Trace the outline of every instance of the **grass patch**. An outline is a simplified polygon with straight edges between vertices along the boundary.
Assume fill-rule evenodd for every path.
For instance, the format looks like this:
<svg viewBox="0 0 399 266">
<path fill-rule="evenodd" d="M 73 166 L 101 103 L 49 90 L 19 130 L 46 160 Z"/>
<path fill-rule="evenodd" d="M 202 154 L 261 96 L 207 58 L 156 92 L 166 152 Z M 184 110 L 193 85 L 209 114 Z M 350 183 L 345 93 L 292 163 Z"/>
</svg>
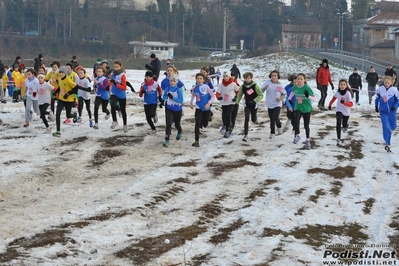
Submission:
<svg viewBox="0 0 399 266">
<path fill-rule="evenodd" d="M 236 161 L 222 162 L 211 162 L 207 164 L 207 167 L 211 170 L 212 174 L 216 177 L 226 172 L 240 168 L 246 166 L 261 166 L 261 164 L 252 162 L 245 159 L 241 159 Z"/>
<path fill-rule="evenodd" d="M 293 192 L 299 194 L 299 195 L 303 193 L 306 189 L 305 188 L 301 188 L 297 190 L 293 190 Z"/>
<path fill-rule="evenodd" d="M 243 150 L 244 155 L 249 157 L 258 156 L 259 154 L 256 149 L 251 149 L 249 150 Z"/>
<path fill-rule="evenodd" d="M 366 205 L 363 208 L 364 215 L 365 214 L 370 214 L 371 210 L 372 207 L 374 202 L 375 202 L 375 199 L 374 198 L 370 198 L 365 201 L 361 202 L 358 203 L 363 203 Z"/>
<path fill-rule="evenodd" d="M 218 230 L 218 234 L 212 236 L 209 242 L 215 245 L 226 242 L 230 237 L 232 232 L 240 228 L 245 224 L 249 222 L 247 221 L 243 221 L 240 217 L 240 219 L 227 226 L 228 227 L 221 228 Z"/>
<path fill-rule="evenodd" d="M 195 167 L 197 164 L 197 160 L 190 160 L 190 161 L 175 163 L 171 164 L 170 167 Z"/>
<path fill-rule="evenodd" d="M 333 186 L 330 190 L 330 192 L 336 196 L 338 196 L 340 194 L 341 188 L 343 185 L 341 181 L 335 181 L 331 183 Z"/>
<path fill-rule="evenodd" d="M 319 189 L 315 191 L 315 195 L 311 195 L 309 198 L 309 200 L 315 202 L 313 203 L 317 203 L 318 198 L 321 196 L 326 194 L 324 190 L 323 189 Z"/>
<path fill-rule="evenodd" d="M 252 191 L 249 196 L 248 196 L 244 199 L 250 201 L 254 201 L 257 197 L 262 197 L 267 194 L 265 191 L 265 190 L 269 188 L 269 186 L 277 182 L 277 180 L 271 179 L 267 179 L 269 180 L 265 180 L 264 182 L 260 184 L 258 188 Z"/>
<path fill-rule="evenodd" d="M 289 167 L 293 167 L 299 163 L 299 161 L 290 161 L 292 162 L 284 163 L 284 164 Z"/>
<path fill-rule="evenodd" d="M 301 207 L 300 210 L 299 208 L 295 214 L 296 215 L 303 215 L 303 214 L 305 211 L 305 207 Z"/>
<path fill-rule="evenodd" d="M 106 149 L 99 149 L 101 150 L 97 150 L 93 157 L 92 164 L 93 167 L 97 167 L 101 166 L 105 163 L 110 159 L 120 156 L 123 154 L 122 152 L 118 150 Z"/>
<path fill-rule="evenodd" d="M 334 178 L 339 179 L 346 178 L 351 178 L 355 177 L 354 174 L 356 167 L 352 166 L 345 166 L 347 167 L 338 166 L 338 167 L 331 169 L 326 169 L 317 167 L 315 168 L 308 169 L 307 172 L 310 174 L 317 174 L 321 173 Z"/>
<path fill-rule="evenodd" d="M 117 135 L 118 136 L 114 136 L 106 138 L 99 139 L 98 142 L 100 142 L 104 148 L 111 148 L 119 146 L 129 146 L 129 147 L 135 144 L 141 143 L 142 142 L 144 138 L 142 137 L 135 136 Z"/>
</svg>

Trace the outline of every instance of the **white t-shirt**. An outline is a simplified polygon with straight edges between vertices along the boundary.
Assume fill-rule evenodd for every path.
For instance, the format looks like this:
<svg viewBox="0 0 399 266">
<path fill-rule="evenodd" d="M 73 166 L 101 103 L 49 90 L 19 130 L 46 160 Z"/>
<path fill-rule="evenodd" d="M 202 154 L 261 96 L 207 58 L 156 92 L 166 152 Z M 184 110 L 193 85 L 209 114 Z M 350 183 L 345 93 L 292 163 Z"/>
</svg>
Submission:
<svg viewBox="0 0 399 266">
<path fill-rule="evenodd" d="M 88 79 L 87 78 L 83 78 L 83 79 L 78 78 L 75 83 L 81 87 L 86 88 L 90 87 L 90 83 Z M 78 92 L 78 97 L 81 97 L 86 100 L 90 99 L 90 92 L 89 92 L 79 89 Z"/>
<path fill-rule="evenodd" d="M 350 110 L 351 108 L 341 103 L 340 101 L 343 100 L 346 102 L 353 102 L 351 93 L 348 91 L 343 95 L 340 94 L 339 91 L 335 91 L 333 98 L 334 96 L 337 100 L 336 108 L 336 112 L 340 112 L 345 116 L 350 116 Z"/>
<path fill-rule="evenodd" d="M 264 82 L 261 87 L 262 91 L 267 86 L 265 95 L 266 99 L 266 107 L 270 109 L 272 109 L 276 107 L 282 107 L 282 100 L 280 100 L 284 97 L 285 99 L 286 92 L 284 86 L 280 82 L 276 83 L 274 83 L 269 79 Z M 279 101 L 276 99 L 280 99 Z"/>
<path fill-rule="evenodd" d="M 27 97 L 31 98 L 33 100 L 38 100 L 38 86 L 39 82 L 37 78 L 35 77 L 31 79 L 32 80 L 26 79 L 26 93 Z"/>
<path fill-rule="evenodd" d="M 51 102 L 51 93 L 54 88 L 50 83 L 46 82 L 42 83 L 44 84 L 38 84 L 38 104 L 41 105 L 46 103 L 50 104 Z"/>
<path fill-rule="evenodd" d="M 229 85 L 225 86 L 221 82 L 215 91 L 218 92 L 223 99 L 221 100 L 219 100 L 220 105 L 233 105 L 236 103 L 232 100 L 235 98 L 236 94 L 236 93 L 239 89 L 239 87 L 235 82 L 231 82 Z"/>
</svg>

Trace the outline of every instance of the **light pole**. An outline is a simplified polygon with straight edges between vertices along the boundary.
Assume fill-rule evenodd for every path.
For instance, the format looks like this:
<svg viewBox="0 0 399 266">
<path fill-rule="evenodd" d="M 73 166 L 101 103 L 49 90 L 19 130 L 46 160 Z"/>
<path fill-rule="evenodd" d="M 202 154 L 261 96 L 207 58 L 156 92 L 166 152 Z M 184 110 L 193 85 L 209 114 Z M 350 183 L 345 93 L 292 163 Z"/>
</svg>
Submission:
<svg viewBox="0 0 399 266">
<path fill-rule="evenodd" d="M 222 57 L 224 60 L 224 58 L 226 51 L 226 42 L 227 26 L 227 10 L 228 9 L 224 8 L 224 22 L 223 26 L 224 24 L 223 31 L 223 42 Z"/>
<path fill-rule="evenodd" d="M 344 19 L 344 15 L 347 13 L 345 12 L 340 12 L 336 14 L 339 15 L 339 35 L 340 41 L 339 39 L 340 45 L 340 63 L 342 67 L 343 61 L 342 57 L 343 47 L 343 42 L 344 42 L 343 38 L 344 34 L 343 35 L 344 27 L 343 29 Z"/>
<path fill-rule="evenodd" d="M 182 29 L 182 38 L 183 48 L 185 45 L 185 35 L 184 37 L 185 33 L 185 15 L 187 14 L 183 14 L 183 18 Z"/>
<path fill-rule="evenodd" d="M 290 48 L 291 44 L 290 46 L 290 34 L 291 34 L 290 29 L 290 19 L 287 19 L 287 21 L 289 25 L 287 37 L 288 41 L 287 39 L 287 44 L 289 44 L 287 47 Z"/>
</svg>

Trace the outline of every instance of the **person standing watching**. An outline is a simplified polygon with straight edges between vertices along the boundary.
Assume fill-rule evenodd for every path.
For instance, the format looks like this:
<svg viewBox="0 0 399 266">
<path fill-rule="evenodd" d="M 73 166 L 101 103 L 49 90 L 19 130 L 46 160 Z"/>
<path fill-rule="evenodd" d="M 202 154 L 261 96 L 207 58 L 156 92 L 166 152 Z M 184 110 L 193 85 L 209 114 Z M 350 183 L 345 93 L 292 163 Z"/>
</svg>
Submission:
<svg viewBox="0 0 399 266">
<path fill-rule="evenodd" d="M 356 104 L 359 105 L 360 105 L 359 100 L 359 93 L 361 89 L 362 91 L 362 84 L 361 77 L 358 73 L 358 72 L 357 68 L 354 68 L 353 72 L 349 77 L 348 84 L 349 82 L 350 87 L 355 94 Z"/>
<path fill-rule="evenodd" d="M 77 57 L 74 55 L 72 58 L 72 60 L 70 62 L 72 66 L 72 70 L 74 71 L 76 67 L 80 65 L 78 61 L 77 62 Z"/>
<path fill-rule="evenodd" d="M 159 77 L 160 72 L 161 68 L 161 63 L 159 59 L 158 59 L 154 53 L 153 52 L 150 56 L 151 61 L 150 63 L 145 65 L 145 68 L 150 71 L 152 71 L 157 80 Z"/>
<path fill-rule="evenodd" d="M 318 103 L 318 106 L 320 110 L 325 110 L 327 109 L 323 106 L 325 105 L 325 100 L 327 96 L 327 87 L 329 83 L 330 84 L 333 91 L 334 90 L 334 86 L 332 82 L 331 75 L 329 68 L 328 61 L 327 59 L 323 59 L 322 62 L 317 70 L 316 77 L 317 88 L 321 91 L 321 97 Z"/>
<path fill-rule="evenodd" d="M 368 90 L 369 104 L 371 104 L 372 100 L 372 98 L 375 94 L 376 90 L 376 86 L 379 78 L 377 72 L 376 74 L 375 70 L 373 66 L 370 66 L 370 70 L 367 74 L 366 76 L 366 80 L 368 84 Z"/>
<path fill-rule="evenodd" d="M 34 69 L 37 73 L 38 71 L 40 66 L 41 66 L 43 58 L 43 55 L 41 54 L 39 54 L 37 58 L 34 59 Z"/>
<path fill-rule="evenodd" d="M 388 63 L 387 68 L 384 74 L 386 76 L 390 76 L 393 78 L 392 83 L 394 87 L 397 81 L 397 74 L 393 68 L 393 65 L 390 63 Z"/>
</svg>

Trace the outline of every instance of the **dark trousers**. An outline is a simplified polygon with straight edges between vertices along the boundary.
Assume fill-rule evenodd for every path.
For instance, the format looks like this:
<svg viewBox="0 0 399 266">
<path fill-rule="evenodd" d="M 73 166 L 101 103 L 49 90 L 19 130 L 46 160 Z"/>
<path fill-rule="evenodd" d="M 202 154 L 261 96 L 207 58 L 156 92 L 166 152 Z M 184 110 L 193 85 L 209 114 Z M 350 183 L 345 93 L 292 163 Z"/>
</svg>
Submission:
<svg viewBox="0 0 399 266">
<path fill-rule="evenodd" d="M 108 101 L 109 100 L 104 100 L 97 96 L 95 99 L 94 110 L 94 115 L 95 123 L 98 123 L 98 111 L 101 104 L 102 108 L 102 112 L 107 114 L 108 116 L 110 113 L 111 112 L 107 109 Z"/>
<path fill-rule="evenodd" d="M 151 118 L 155 117 L 156 115 L 157 104 L 145 104 L 144 107 L 144 109 L 146 117 L 147 122 L 150 126 L 152 130 L 155 130 L 156 128 Z"/>
<path fill-rule="evenodd" d="M 39 105 L 40 115 L 43 122 L 47 129 L 49 127 L 48 120 L 47 122 L 46 115 L 50 114 L 49 113 L 47 110 L 47 109 L 49 106 L 49 104 L 48 103 L 44 103 L 46 104 Z"/>
<path fill-rule="evenodd" d="M 235 104 L 231 105 L 226 105 L 222 106 L 222 118 L 223 124 L 225 127 L 227 131 L 231 131 L 233 128 L 231 120 L 232 120 L 232 115 L 235 105 Z"/>
<path fill-rule="evenodd" d="M 299 131 L 301 117 L 303 116 L 305 132 L 306 132 L 306 138 L 309 138 L 310 136 L 310 126 L 309 128 L 311 112 L 305 113 L 303 113 L 297 110 L 295 110 L 294 115 L 295 122 L 294 125 L 295 135 L 301 134 L 300 133 L 300 129 Z"/>
<path fill-rule="evenodd" d="M 357 103 L 359 103 L 359 88 L 352 88 L 352 90 L 355 95 L 356 104 Z"/>
<path fill-rule="evenodd" d="M 80 118 L 82 115 L 83 104 L 85 104 L 87 112 L 88 112 L 89 118 L 90 120 L 92 117 L 92 115 L 90 107 L 90 99 L 86 100 L 81 97 L 79 97 L 78 100 L 78 114 Z"/>
<path fill-rule="evenodd" d="M 343 128 L 348 128 L 348 124 L 349 116 L 344 116 L 341 112 L 337 112 L 336 115 L 336 125 L 337 139 L 341 139 L 341 122 Z"/>
<path fill-rule="evenodd" d="M 276 107 L 272 109 L 268 108 L 268 113 L 270 121 L 270 126 L 271 132 L 270 132 L 271 134 L 275 134 L 275 125 L 277 125 L 277 128 L 281 128 L 281 123 L 279 118 L 280 110 L 281 112 L 281 107 Z"/>
<path fill-rule="evenodd" d="M 234 129 L 237 116 L 239 108 L 239 105 L 237 104 L 235 104 L 231 115 L 231 128 Z"/>
<path fill-rule="evenodd" d="M 71 118 L 71 112 L 73 105 L 74 107 L 74 102 L 67 102 L 60 100 L 57 101 L 56 119 L 56 123 L 57 131 L 60 131 L 60 120 L 61 114 L 64 108 L 65 108 L 66 112 L 66 116 L 67 118 Z"/>
<path fill-rule="evenodd" d="M 123 121 L 123 125 L 127 125 L 127 121 L 126 106 L 126 97 L 125 99 L 121 99 L 114 95 L 111 95 L 111 110 L 112 118 L 114 122 L 117 122 L 117 119 L 116 112 L 118 109 L 117 103 L 119 102 L 119 110 L 122 114 Z"/>
<path fill-rule="evenodd" d="M 327 85 L 320 85 L 321 97 L 318 103 L 319 108 L 320 107 L 324 107 L 326 98 L 327 96 Z"/>
<path fill-rule="evenodd" d="M 294 128 L 294 111 L 290 111 L 287 107 L 287 117 L 291 122 L 291 124 Z"/>
<path fill-rule="evenodd" d="M 55 103 L 57 99 L 53 98 L 51 98 L 50 109 L 54 114 L 55 111 Z"/>
<path fill-rule="evenodd" d="M 167 108 L 165 108 L 166 114 L 166 131 L 165 140 L 169 140 L 171 133 L 171 128 L 173 123 L 175 123 L 175 126 L 178 131 L 178 135 L 182 133 L 181 123 L 182 111 L 173 111 Z"/>
<path fill-rule="evenodd" d="M 204 111 L 200 109 L 196 109 L 195 112 L 195 141 L 199 141 L 199 132 L 200 128 L 205 127 L 205 129 L 208 125 L 210 113 L 210 111 Z"/>
<path fill-rule="evenodd" d="M 244 127 L 244 135 L 248 135 L 249 125 L 249 120 L 251 116 L 251 122 L 256 122 L 257 120 L 257 110 L 254 106 L 253 108 L 246 106 L 244 109 L 245 114 Z"/>
</svg>

